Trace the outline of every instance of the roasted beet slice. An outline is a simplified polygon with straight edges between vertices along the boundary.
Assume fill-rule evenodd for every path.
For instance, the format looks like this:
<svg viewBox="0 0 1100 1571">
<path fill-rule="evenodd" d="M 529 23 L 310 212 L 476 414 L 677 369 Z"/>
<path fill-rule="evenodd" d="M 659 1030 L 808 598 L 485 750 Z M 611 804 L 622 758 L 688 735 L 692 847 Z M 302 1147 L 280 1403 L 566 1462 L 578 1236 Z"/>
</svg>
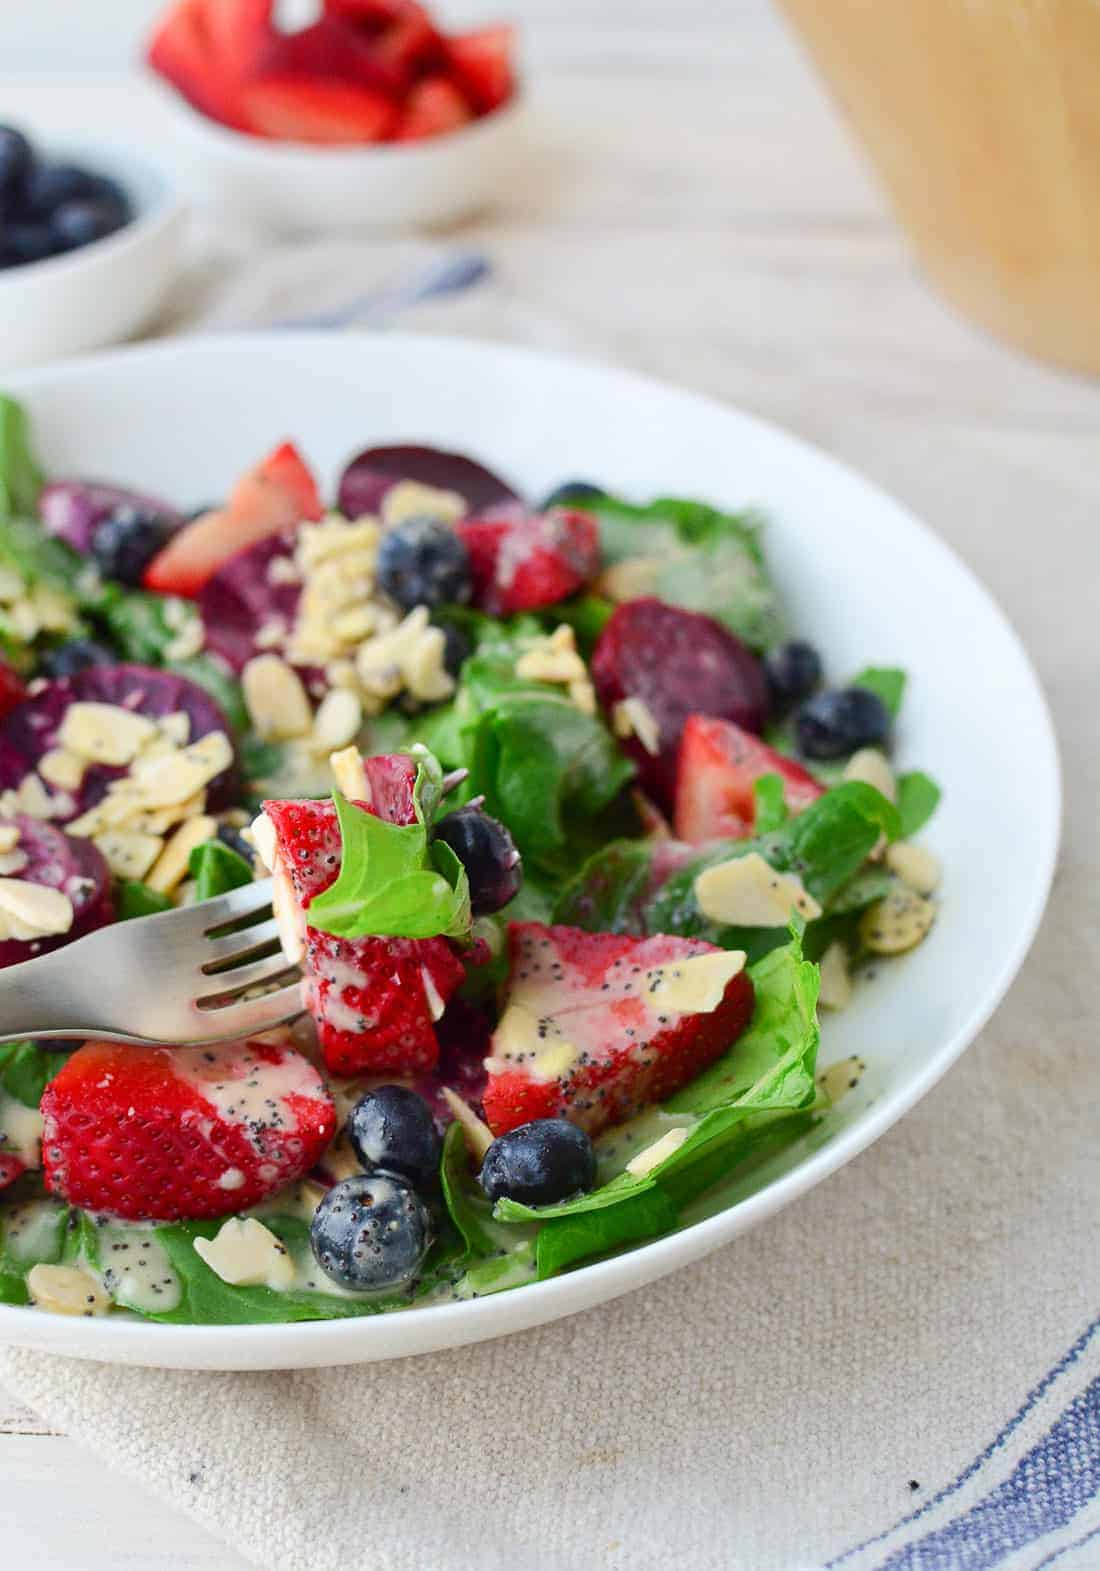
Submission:
<svg viewBox="0 0 1100 1571">
<path fill-rule="evenodd" d="M 502 478 L 471 458 L 425 446 L 396 445 L 365 449 L 349 462 L 339 482 L 337 507 L 348 518 L 376 513 L 386 492 L 399 481 L 408 480 L 430 487 L 456 492 L 464 498 L 468 513 L 480 512 L 502 502 L 520 500 L 518 493 Z"/>
<path fill-rule="evenodd" d="M 229 559 L 202 588 L 197 598 L 206 631 L 205 648 L 221 655 L 237 673 L 261 650 L 255 639 L 260 630 L 277 621 L 291 629 L 294 623 L 301 590 L 300 583 L 280 581 L 272 563 L 292 560 L 297 532 L 292 530 L 260 541 Z"/>
<path fill-rule="evenodd" d="M 51 824 L 21 814 L 0 820 L 5 827 L 14 824 L 20 833 L 16 850 L 26 857 L 26 863 L 6 876 L 60 890 L 71 899 L 75 914 L 73 926 L 66 934 L 30 941 L 0 940 L 0 968 L 11 966 L 60 947 L 110 922 L 112 918 L 111 883 L 108 867 L 98 849 L 88 840 L 68 835 Z"/>
<path fill-rule="evenodd" d="M 598 640 L 591 662 L 591 675 L 602 705 L 607 710 L 626 697 L 641 699 L 657 724 L 658 753 L 650 753 L 636 736 L 623 741 L 624 750 L 637 763 L 641 786 L 668 812 L 674 807 L 677 753 L 683 728 L 693 712 L 730 720 L 749 732 L 760 733 L 768 716 L 768 690 L 760 664 L 744 644 L 714 620 L 652 598 L 640 598 L 618 607 Z"/>
<path fill-rule="evenodd" d="M 46 532 L 62 539 L 79 552 L 90 553 L 95 528 L 118 507 L 131 506 L 143 513 L 153 513 L 176 526 L 183 522 L 183 515 L 175 508 L 158 498 L 100 482 L 72 480 L 49 483 L 39 497 L 39 511 Z"/>
<path fill-rule="evenodd" d="M 18 788 L 27 774 L 34 770 L 45 753 L 57 745 L 57 733 L 72 702 L 95 702 L 124 707 L 155 720 L 180 711 L 187 713 L 191 723 L 190 741 L 216 731 L 223 731 L 232 740 L 234 736 L 226 716 L 206 691 L 190 680 L 167 671 L 134 664 L 89 667 L 70 677 L 45 681 L 0 724 L 0 790 Z M 72 794 L 72 811 L 57 815 L 57 822 L 68 822 L 101 801 L 109 783 L 127 772 L 124 768 L 95 764 L 88 767 L 78 791 Z M 233 769 L 227 769 L 208 786 L 208 806 L 217 809 L 233 805 L 236 789 Z"/>
</svg>

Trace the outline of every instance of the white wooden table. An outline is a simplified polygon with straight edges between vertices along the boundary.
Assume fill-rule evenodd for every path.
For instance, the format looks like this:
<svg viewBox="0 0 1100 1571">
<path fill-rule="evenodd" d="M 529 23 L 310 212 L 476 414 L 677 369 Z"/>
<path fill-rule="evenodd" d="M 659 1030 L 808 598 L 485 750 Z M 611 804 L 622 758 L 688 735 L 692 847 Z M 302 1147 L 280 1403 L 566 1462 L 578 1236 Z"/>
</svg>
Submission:
<svg viewBox="0 0 1100 1571">
<path fill-rule="evenodd" d="M 1038 660 L 1062 716 L 1087 713 L 1091 626 L 1061 625 L 1051 611 L 1060 575 L 1048 572 L 1024 594 L 1001 545 L 1013 524 L 1017 542 L 1055 518 L 1063 546 L 1094 529 L 1100 506 L 1100 388 L 1021 361 L 954 318 L 924 291 L 877 196 L 816 83 L 763 0 L 604 0 L 595 21 L 585 0 L 509 0 L 528 23 L 538 116 L 538 175 L 511 204 L 460 236 L 490 252 L 515 306 L 548 325 L 545 336 L 706 389 L 780 421 L 853 462 L 901 495 L 959 548 L 1005 603 Z M 29 1413 L 6 1409 L 0 1396 L 0 1534 L 8 1566 L 32 1563 L 46 1571 L 231 1571 L 244 1563 L 199 1529 L 118 1480 Z M 130 131 L 163 143 L 166 133 L 155 99 L 132 79 L 99 75 L 0 74 L 0 116 L 62 130 Z M 282 254 L 280 266 L 309 265 L 310 250 Z"/>
</svg>

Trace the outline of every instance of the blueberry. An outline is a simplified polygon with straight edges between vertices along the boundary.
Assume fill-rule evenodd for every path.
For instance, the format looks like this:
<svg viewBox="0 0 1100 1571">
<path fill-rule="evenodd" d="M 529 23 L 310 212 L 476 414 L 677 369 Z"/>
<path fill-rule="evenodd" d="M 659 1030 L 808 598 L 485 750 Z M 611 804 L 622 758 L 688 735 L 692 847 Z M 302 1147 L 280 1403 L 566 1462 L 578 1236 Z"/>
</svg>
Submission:
<svg viewBox="0 0 1100 1571">
<path fill-rule="evenodd" d="M 604 489 L 584 480 L 571 480 L 558 485 L 542 501 L 540 511 L 546 511 L 554 507 L 565 506 L 583 506 L 587 502 L 595 502 L 607 495 Z"/>
<path fill-rule="evenodd" d="M 862 747 L 882 744 L 886 740 L 890 725 L 889 713 L 881 699 L 869 690 L 859 686 L 840 690 L 827 690 L 811 698 L 801 709 L 797 723 L 798 744 L 802 753 L 810 759 L 833 759 L 848 755 Z"/>
<path fill-rule="evenodd" d="M 591 1141 L 586 1132 L 563 1118 L 533 1120 L 497 1138 L 488 1149 L 480 1173 L 480 1185 L 491 1200 L 506 1197 L 531 1205 L 549 1204 L 590 1189 L 595 1181 L 596 1163 Z"/>
<path fill-rule="evenodd" d="M 780 711 L 809 696 L 821 684 L 823 673 L 822 662 L 816 650 L 807 642 L 795 640 L 785 643 L 766 654 L 762 663 L 775 708 Z"/>
<path fill-rule="evenodd" d="M 321 1202 L 312 1220 L 310 1236 L 314 1256 L 323 1273 L 343 1287 L 360 1290 L 393 1288 L 413 1279 L 434 1239 L 431 1213 L 402 1177 L 381 1173 L 351 1177 L 332 1187 Z"/>
<path fill-rule="evenodd" d="M 383 536 L 378 553 L 375 573 L 380 587 L 405 610 L 420 605 L 433 607 L 446 603 L 463 603 L 470 598 L 472 590 L 468 554 L 464 543 L 449 525 L 429 517 L 416 517 L 394 527 Z"/>
<path fill-rule="evenodd" d="M 77 249 L 106 237 L 122 227 L 125 219 L 115 203 L 101 198 L 76 200 L 62 203 L 51 214 L 50 225 L 56 247 L 65 251 Z"/>
<path fill-rule="evenodd" d="M 468 805 L 444 816 L 434 826 L 433 837 L 449 845 L 465 868 L 469 881 L 472 911 L 476 915 L 488 915 L 503 908 L 518 892 L 522 884 L 522 864 L 520 855 L 507 828 L 497 820 L 483 813 L 478 806 Z"/>
<path fill-rule="evenodd" d="M 33 166 L 34 156 L 29 140 L 20 132 L 10 125 L 0 125 L 0 193 L 6 196 L 20 191 Z"/>
<path fill-rule="evenodd" d="M 370 1173 L 380 1168 L 403 1177 L 415 1186 L 422 1186 L 435 1179 L 439 1168 L 441 1141 L 431 1110 L 425 1100 L 415 1092 L 402 1085 L 383 1085 L 367 1092 L 355 1105 L 349 1117 L 347 1126 L 350 1142 L 365 1171 Z"/>
<path fill-rule="evenodd" d="M 450 622 L 441 624 L 445 640 L 443 660 L 445 668 L 451 676 L 457 678 L 463 664 L 472 652 L 471 642 L 459 628 Z"/>
<path fill-rule="evenodd" d="M 255 847 L 245 840 L 239 829 L 227 823 L 223 823 L 218 826 L 216 834 L 217 839 L 251 865 L 255 859 Z"/>
<path fill-rule="evenodd" d="M 143 510 L 131 504 L 121 504 L 96 526 L 92 538 L 92 553 L 101 572 L 106 576 L 133 587 L 140 586 L 146 567 L 166 542 L 174 527 L 173 522 L 158 514 Z"/>
<path fill-rule="evenodd" d="M 52 678 L 68 677 L 93 666 L 118 664 L 118 656 L 107 646 L 91 638 L 76 638 L 45 651 L 40 655 L 39 674 Z"/>
<path fill-rule="evenodd" d="M 48 218 L 58 206 L 65 202 L 86 200 L 97 196 L 97 178 L 76 165 L 39 163 L 33 167 L 23 184 L 22 197 L 23 210 L 28 216 L 40 219 Z"/>
<path fill-rule="evenodd" d="M 0 264 L 9 267 L 33 263 L 54 254 L 57 249 L 52 231 L 48 224 L 32 221 L 13 221 L 4 224 L 0 233 Z"/>
</svg>

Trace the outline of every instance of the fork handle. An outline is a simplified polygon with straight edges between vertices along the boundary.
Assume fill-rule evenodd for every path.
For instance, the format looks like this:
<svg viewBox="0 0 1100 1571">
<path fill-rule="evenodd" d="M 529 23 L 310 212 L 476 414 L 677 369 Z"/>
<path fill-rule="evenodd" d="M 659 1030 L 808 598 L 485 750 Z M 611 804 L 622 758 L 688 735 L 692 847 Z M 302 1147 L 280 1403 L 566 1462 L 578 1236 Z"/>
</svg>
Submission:
<svg viewBox="0 0 1100 1571">
<path fill-rule="evenodd" d="M 71 952 L 66 964 L 64 950 L 60 949 L 4 969 L 0 974 L 0 1043 L 27 1038 L 51 1039 L 91 1034 L 86 997 L 80 998 L 68 981 L 75 974 Z"/>
</svg>

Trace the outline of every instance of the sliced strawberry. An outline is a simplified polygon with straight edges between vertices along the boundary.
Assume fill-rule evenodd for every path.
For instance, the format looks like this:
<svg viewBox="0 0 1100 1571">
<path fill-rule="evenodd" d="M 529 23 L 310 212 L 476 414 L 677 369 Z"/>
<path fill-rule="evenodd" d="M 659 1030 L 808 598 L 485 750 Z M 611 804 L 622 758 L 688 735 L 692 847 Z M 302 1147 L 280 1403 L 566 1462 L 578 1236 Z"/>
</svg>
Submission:
<svg viewBox="0 0 1100 1571">
<path fill-rule="evenodd" d="M 226 70 L 216 53 L 211 36 L 206 0 L 178 0 L 163 16 L 147 46 L 146 59 L 151 68 L 168 81 L 200 112 L 225 124 L 240 129 L 247 129 L 238 94 L 238 83 L 233 73 Z"/>
<path fill-rule="evenodd" d="M 256 1042 L 182 1048 L 125 1046 L 94 1041 L 78 1050 L 47 1088 L 42 1100 L 44 1169 L 47 1188 L 77 1206 L 133 1220 L 201 1219 L 248 1209 L 306 1174 L 337 1131 L 334 1105 L 317 1069 L 292 1048 Z"/>
<path fill-rule="evenodd" d="M 400 18 L 405 6 L 405 0 L 322 0 L 323 14 L 353 23 L 358 30 L 372 36 L 379 34 Z"/>
<path fill-rule="evenodd" d="M 259 77 L 242 88 L 242 105 L 250 127 L 259 136 L 308 144 L 357 144 L 381 141 L 392 128 L 397 110 L 391 97 L 356 83 L 284 75 Z"/>
<path fill-rule="evenodd" d="M 573 595 L 598 572 L 600 564 L 598 525 L 588 513 L 556 508 L 545 514 L 529 514 L 519 507 L 504 506 L 485 516 L 465 520 L 455 526 L 469 552 L 475 603 L 489 614 L 501 616 L 548 606 Z"/>
<path fill-rule="evenodd" d="M 793 815 L 805 809 L 825 790 L 801 765 L 769 748 L 761 739 L 731 722 L 700 715 L 691 715 L 685 725 L 679 751 L 675 807 L 675 831 L 679 838 L 696 844 L 713 839 L 749 837 L 755 830 L 754 781 L 771 772 L 783 779 L 785 805 Z"/>
<path fill-rule="evenodd" d="M 412 86 L 394 132 L 394 141 L 415 141 L 447 133 L 457 129 L 473 119 L 473 112 L 457 86 L 445 76 L 429 76 Z"/>
<path fill-rule="evenodd" d="M 276 907 L 285 925 L 302 929 L 302 962 L 306 977 L 306 1005 L 313 1016 L 327 1067 L 336 1074 L 349 1075 L 371 1072 L 413 1073 L 433 1069 L 440 1053 L 434 1023 L 465 976 L 465 967 L 444 938 L 414 939 L 373 937 L 345 940 L 308 926 L 308 908 L 314 898 L 334 882 L 340 868 L 341 842 L 333 802 L 321 800 L 265 802 L 264 810 L 275 828 L 277 860 L 275 869 Z M 393 823 L 413 822 L 412 793 L 416 765 L 406 757 L 396 755 L 364 760 L 372 800 L 358 804 Z"/>
<path fill-rule="evenodd" d="M 442 66 L 445 62 L 445 43 L 424 7 L 415 0 L 403 0 L 394 19 L 377 38 L 376 46 L 383 60 L 403 73 L 410 82 L 417 74 Z"/>
<path fill-rule="evenodd" d="M 4 1189 L 12 1183 L 26 1170 L 23 1163 L 16 1157 L 7 1155 L 0 1151 L 0 1190 Z"/>
<path fill-rule="evenodd" d="M 594 1133 L 673 1093 L 720 1056 L 748 1025 L 755 1004 L 752 984 L 736 957 L 702 941 L 664 936 L 643 939 L 535 923 L 512 923 L 509 932 L 511 968 L 506 1007 L 495 1032 L 483 1107 L 488 1126 L 498 1135 L 532 1118 L 564 1117 Z"/>
<path fill-rule="evenodd" d="M 732 634 L 713 619 L 652 598 L 640 598 L 619 606 L 603 629 L 591 659 L 591 676 L 602 705 L 609 712 L 624 698 L 637 698 L 647 707 L 657 730 L 657 749 L 653 753 L 635 736 L 623 741 L 623 749 L 637 764 L 640 784 L 662 808 L 671 811 L 675 794 L 677 755 L 685 722 L 695 712 L 730 719 L 747 730 L 760 731 L 766 719 L 769 699 L 765 680 L 757 658 Z"/>
<path fill-rule="evenodd" d="M 0 722 L 27 697 L 27 687 L 14 669 L 4 661 L 0 661 Z"/>
<path fill-rule="evenodd" d="M 207 35 L 213 56 L 224 75 L 233 82 L 240 83 L 255 71 L 267 45 L 274 35 L 272 19 L 273 0 L 205 0 L 205 18 Z"/>
<path fill-rule="evenodd" d="M 452 74 L 468 99 L 480 113 L 489 113 L 508 100 L 514 90 L 514 59 L 516 39 L 515 27 L 509 25 L 498 25 L 467 33 L 450 36 L 446 42 L 447 57 Z"/>
<path fill-rule="evenodd" d="M 207 512 L 179 530 L 149 564 L 143 581 L 148 589 L 188 596 L 195 596 L 226 561 L 258 541 L 305 521 L 321 518 L 322 506 L 314 478 L 293 444 L 285 442 L 236 482 L 226 506 Z"/>
<path fill-rule="evenodd" d="M 334 15 L 323 15 L 307 28 L 290 34 L 273 33 L 264 47 L 257 75 L 283 77 L 294 76 L 350 82 L 396 98 L 404 93 L 408 85 L 407 75 L 382 55 L 368 36 L 350 22 Z"/>
</svg>

